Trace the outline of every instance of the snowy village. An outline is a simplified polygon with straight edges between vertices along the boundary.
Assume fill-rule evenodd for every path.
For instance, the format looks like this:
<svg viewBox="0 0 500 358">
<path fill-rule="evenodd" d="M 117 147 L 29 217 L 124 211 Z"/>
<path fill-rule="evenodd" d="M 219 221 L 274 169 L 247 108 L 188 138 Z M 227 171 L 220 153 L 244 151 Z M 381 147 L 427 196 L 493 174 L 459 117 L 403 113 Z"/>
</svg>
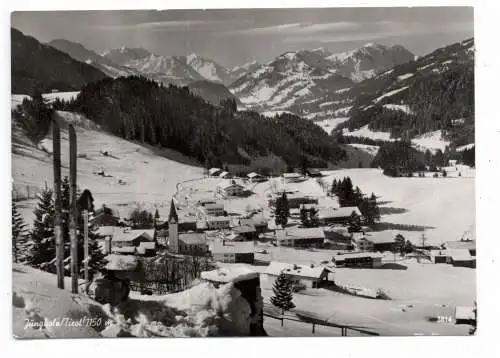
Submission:
<svg viewBox="0 0 500 358">
<path fill-rule="evenodd" d="M 286 53 L 266 63 L 224 70 L 227 78 L 214 79 L 221 69 L 202 56 L 170 57 L 123 47 L 100 54 L 62 39 L 43 44 L 17 29 L 12 21 L 13 63 L 24 63 L 35 72 L 29 76 L 12 70 L 12 196 L 13 330 L 15 338 L 179 337 L 266 336 L 276 337 L 474 335 L 476 324 L 476 256 L 473 82 L 473 39 L 452 43 L 418 57 L 401 46 L 368 45 L 341 54 L 309 49 Z M 361 72 L 359 64 L 347 70 L 347 62 L 377 53 L 378 64 Z M 56 72 L 40 78 L 45 61 L 60 61 L 61 79 Z M 452 88 L 460 104 L 453 100 L 441 88 Z M 400 58 L 389 63 L 384 58 Z"/>
</svg>

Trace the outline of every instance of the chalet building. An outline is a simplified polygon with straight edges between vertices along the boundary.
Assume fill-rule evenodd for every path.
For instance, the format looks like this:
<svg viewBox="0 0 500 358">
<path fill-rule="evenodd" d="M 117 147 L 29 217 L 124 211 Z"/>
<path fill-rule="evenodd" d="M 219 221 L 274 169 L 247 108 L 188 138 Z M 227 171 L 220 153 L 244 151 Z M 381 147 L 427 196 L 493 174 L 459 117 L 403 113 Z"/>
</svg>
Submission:
<svg viewBox="0 0 500 358">
<path fill-rule="evenodd" d="M 470 255 L 472 256 L 476 256 L 476 241 L 474 240 L 462 240 L 458 241 L 449 241 L 444 244 L 444 248 L 450 250 L 461 249 L 469 251 Z"/>
<path fill-rule="evenodd" d="M 374 243 L 370 240 L 365 237 L 360 237 L 356 242 L 356 246 L 358 251 L 366 252 L 369 251 L 375 251 L 374 248 Z"/>
<path fill-rule="evenodd" d="M 322 225 L 341 224 L 347 225 L 351 222 L 353 213 L 362 219 L 362 214 L 358 207 L 354 206 L 353 207 L 327 208 L 319 208 L 318 215 L 319 220 Z"/>
<path fill-rule="evenodd" d="M 215 241 L 211 243 L 209 249 L 214 260 L 225 263 L 243 263 L 254 264 L 254 246 L 253 242 L 229 242 L 225 240 L 220 241 Z"/>
<path fill-rule="evenodd" d="M 358 233 L 350 233 L 346 227 L 342 226 L 338 226 L 336 227 L 329 227 L 324 229 L 325 239 L 325 248 L 333 249 L 338 250 L 353 250 L 356 245 L 356 241 L 358 238 Z"/>
<path fill-rule="evenodd" d="M 254 183 L 263 182 L 267 180 L 267 178 L 257 173 L 253 172 L 247 174 L 247 178 L 252 182 Z"/>
<path fill-rule="evenodd" d="M 323 176 L 322 172 L 318 169 L 309 168 L 311 169 L 307 169 L 306 172 L 309 177 L 323 177 Z"/>
<path fill-rule="evenodd" d="M 372 251 L 384 252 L 387 251 L 394 251 L 396 248 L 396 239 L 400 235 L 403 239 L 405 238 L 398 233 L 393 231 L 383 231 L 379 232 L 370 232 L 365 234 L 364 237 L 367 240 L 372 242 Z"/>
<path fill-rule="evenodd" d="M 286 193 L 289 209 L 299 209 L 301 205 L 307 204 L 311 204 L 318 205 L 319 199 L 315 197 L 308 195 L 303 194 L 299 192 L 295 192 L 291 193 Z M 277 199 L 282 196 L 282 194 L 278 194 L 269 200 L 269 205 L 275 208 Z"/>
<path fill-rule="evenodd" d="M 224 171 L 219 174 L 219 178 L 226 179 L 231 179 L 232 177 L 232 176 L 229 172 L 225 171 Z"/>
<path fill-rule="evenodd" d="M 153 242 L 154 238 L 154 229 L 138 230 L 132 230 L 128 228 L 119 231 L 115 231 L 112 238 L 112 247 L 138 247 L 141 242 Z"/>
<path fill-rule="evenodd" d="M 465 249 L 447 249 L 447 263 L 451 264 L 455 267 L 463 267 L 476 268 L 476 257 L 470 254 L 469 250 Z"/>
<path fill-rule="evenodd" d="M 217 203 L 215 198 L 213 197 L 205 197 L 207 198 L 202 198 L 197 201 L 197 205 L 200 206 L 204 206 L 208 204 L 215 204 Z"/>
<path fill-rule="evenodd" d="M 278 246 L 301 247 L 322 247 L 325 240 L 325 236 L 324 232 L 322 228 L 288 228 L 275 231 L 276 241 Z"/>
<path fill-rule="evenodd" d="M 294 183 L 301 182 L 306 180 L 308 179 L 298 173 L 292 172 L 290 173 L 283 173 L 282 176 L 283 180 L 287 183 Z"/>
<path fill-rule="evenodd" d="M 222 173 L 222 169 L 218 168 L 211 168 L 210 170 L 209 168 L 208 174 L 209 172 L 209 176 L 213 177 L 217 177 Z"/>
<path fill-rule="evenodd" d="M 136 247 L 136 252 L 138 255 L 147 256 L 152 256 L 156 255 L 156 243 L 154 242 L 141 242 L 137 248 Z"/>
<path fill-rule="evenodd" d="M 204 233 L 181 233 L 178 238 L 179 242 L 179 253 L 194 256 L 205 256 L 209 252 L 208 247 L 207 241 Z"/>
<path fill-rule="evenodd" d="M 207 229 L 212 230 L 229 229 L 230 227 L 230 218 L 226 216 L 207 216 L 206 219 L 206 225 Z"/>
<path fill-rule="evenodd" d="M 243 237 L 247 241 L 257 240 L 258 236 L 255 225 L 251 223 L 244 223 L 246 224 L 241 224 L 231 229 L 234 233 Z"/>
<path fill-rule="evenodd" d="M 265 274 L 268 281 L 275 280 L 282 272 L 294 282 L 303 284 L 308 288 L 320 288 L 325 282 L 334 282 L 333 274 L 333 270 L 324 266 L 304 265 L 298 265 L 272 261 L 266 269 Z"/>
<path fill-rule="evenodd" d="M 120 224 L 120 217 L 114 214 L 113 210 L 103 205 L 103 207 L 95 211 L 94 215 L 93 216 L 93 223 L 97 226 L 99 227 L 104 226 L 119 226 Z"/>
<path fill-rule="evenodd" d="M 239 219 L 239 225 L 253 225 L 255 228 L 257 235 L 268 231 L 268 221 L 265 217 L 261 215 L 259 215 L 246 219 Z"/>
<path fill-rule="evenodd" d="M 223 216 L 224 214 L 224 205 L 221 203 L 209 203 L 200 207 L 204 214 L 208 216 Z"/>
<path fill-rule="evenodd" d="M 241 185 L 237 183 L 233 180 L 229 181 L 226 181 L 222 183 L 217 186 L 217 193 L 223 196 L 224 197 L 230 197 L 241 196 L 244 194 L 245 188 Z"/>
<path fill-rule="evenodd" d="M 382 255 L 379 253 L 360 252 L 356 253 L 347 253 L 340 255 L 335 255 L 332 260 L 337 267 L 341 267 L 370 268 L 377 268 L 382 266 Z"/>
</svg>

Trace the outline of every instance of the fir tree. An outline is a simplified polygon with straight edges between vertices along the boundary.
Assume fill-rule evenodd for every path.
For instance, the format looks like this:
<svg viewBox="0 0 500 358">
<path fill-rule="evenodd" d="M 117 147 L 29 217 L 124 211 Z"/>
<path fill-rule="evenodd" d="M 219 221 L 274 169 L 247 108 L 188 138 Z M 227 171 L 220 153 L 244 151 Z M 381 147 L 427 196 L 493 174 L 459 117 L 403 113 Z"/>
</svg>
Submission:
<svg viewBox="0 0 500 358">
<path fill-rule="evenodd" d="M 293 298 L 293 287 L 291 280 L 282 272 L 277 278 L 274 284 L 273 288 L 274 296 L 270 299 L 272 304 L 276 307 L 280 308 L 284 311 L 289 310 L 295 307 L 295 304 L 292 302 Z"/>
<path fill-rule="evenodd" d="M 16 202 L 12 201 L 12 251 L 14 262 L 23 261 L 24 253 L 24 247 L 26 244 L 26 225 L 20 214 L 17 210 Z"/>
<path fill-rule="evenodd" d="M 55 241 L 53 228 L 54 226 L 54 206 L 52 198 L 52 192 L 50 189 L 46 189 L 38 195 L 38 202 L 37 206 L 34 210 L 35 218 L 30 236 L 30 248 L 29 255 L 27 258 L 28 263 L 32 266 L 39 267 L 43 264 L 47 263 L 54 259 L 55 255 Z"/>
<path fill-rule="evenodd" d="M 288 219 L 290 215 L 288 201 L 286 194 L 287 193 L 283 193 L 281 197 L 278 198 L 276 202 L 275 219 L 276 225 L 286 226 Z"/>
</svg>

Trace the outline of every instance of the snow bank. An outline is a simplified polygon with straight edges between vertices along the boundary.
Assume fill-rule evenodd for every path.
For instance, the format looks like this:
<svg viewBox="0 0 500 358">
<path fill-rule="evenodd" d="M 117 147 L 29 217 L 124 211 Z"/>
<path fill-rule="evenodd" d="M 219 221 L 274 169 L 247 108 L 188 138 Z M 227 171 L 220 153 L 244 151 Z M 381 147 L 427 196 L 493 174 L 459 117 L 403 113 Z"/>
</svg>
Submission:
<svg viewBox="0 0 500 358">
<path fill-rule="evenodd" d="M 208 281 L 221 283 L 236 282 L 247 280 L 259 277 L 259 274 L 253 270 L 245 266 L 230 267 L 232 268 L 225 267 L 221 267 L 215 270 L 202 272 L 201 274 L 201 278 Z"/>
<path fill-rule="evenodd" d="M 399 110 L 404 112 L 408 114 L 411 114 L 412 112 L 409 107 L 408 105 L 389 104 L 384 104 L 383 107 L 388 109 L 395 110 Z"/>
<path fill-rule="evenodd" d="M 427 133 L 417 137 L 412 140 L 413 146 L 422 151 L 430 150 L 433 154 L 440 150 L 444 152 L 445 148 L 451 143 L 442 139 L 442 133 L 440 129 L 436 131 Z"/>
<path fill-rule="evenodd" d="M 373 100 L 375 101 L 372 101 L 376 103 L 382 100 L 384 98 L 392 96 L 398 93 L 407 89 L 408 89 L 408 86 L 407 86 L 394 90 L 388 92 Z"/>
</svg>

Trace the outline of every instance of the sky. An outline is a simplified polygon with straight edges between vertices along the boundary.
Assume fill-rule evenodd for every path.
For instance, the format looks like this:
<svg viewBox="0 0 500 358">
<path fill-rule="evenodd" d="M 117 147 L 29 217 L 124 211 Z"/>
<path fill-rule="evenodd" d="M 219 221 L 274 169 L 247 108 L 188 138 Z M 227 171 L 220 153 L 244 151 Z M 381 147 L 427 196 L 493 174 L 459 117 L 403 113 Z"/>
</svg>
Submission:
<svg viewBox="0 0 500 358">
<path fill-rule="evenodd" d="M 473 7 L 454 7 L 380 8 L 341 8 L 213 10 L 121 11 L 63 11 L 41 12 L 14 12 L 11 16 L 11 26 L 43 42 L 59 38 L 80 43 L 91 50 L 101 53 L 110 48 L 129 47 L 141 47 L 160 55 L 186 55 L 193 53 L 215 60 L 221 64 L 229 67 L 255 60 L 264 63 L 285 52 L 323 47 L 334 53 L 347 51 L 371 42 L 387 45 L 399 44 L 404 46 L 416 55 L 424 55 L 439 47 L 472 37 L 474 33 Z"/>
</svg>

